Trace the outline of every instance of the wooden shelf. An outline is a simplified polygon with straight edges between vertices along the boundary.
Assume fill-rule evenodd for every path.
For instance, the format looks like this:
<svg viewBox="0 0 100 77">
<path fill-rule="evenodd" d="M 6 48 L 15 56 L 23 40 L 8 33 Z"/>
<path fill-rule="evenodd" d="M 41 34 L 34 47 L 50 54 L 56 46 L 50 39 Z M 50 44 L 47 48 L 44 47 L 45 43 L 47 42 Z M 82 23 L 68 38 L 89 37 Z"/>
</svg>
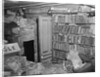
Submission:
<svg viewBox="0 0 100 77">
<path fill-rule="evenodd" d="M 90 25 L 94 24 L 95 26 L 95 23 L 74 23 L 77 25 Z"/>
<path fill-rule="evenodd" d="M 85 36 L 90 37 L 91 36 L 92 37 L 96 35 L 94 34 L 69 34 L 67 35 L 79 36 Z"/>
<path fill-rule="evenodd" d="M 70 25 L 95 25 L 95 23 L 71 23 L 67 22 L 63 23 L 55 22 L 57 24 L 62 25 L 60 24 L 65 25 L 63 24 Z"/>
<path fill-rule="evenodd" d="M 59 59 L 62 60 L 66 60 L 64 58 L 60 58 L 55 56 L 53 58 Z"/>
<path fill-rule="evenodd" d="M 80 45 L 85 46 L 82 44 L 74 43 L 62 42 L 60 43 L 64 43 L 67 44 L 68 43 L 70 45 Z M 84 45 L 90 47 L 94 47 L 96 46 Z M 54 42 L 58 42 L 59 43 L 61 41 L 54 41 L 53 39 Z M 55 47 L 54 49 L 56 49 Z M 60 50 L 59 48 L 58 50 Z"/>
<path fill-rule="evenodd" d="M 63 41 L 52 40 L 54 42 L 64 43 L 68 43 Z"/>
<path fill-rule="evenodd" d="M 83 36 L 89 36 L 87 37 L 91 36 L 91 37 L 96 35 L 94 34 L 78 34 L 80 33 L 76 34 L 75 34 L 70 33 L 72 34 L 68 33 L 59 32 L 56 31 L 52 33 L 57 34 L 59 34 L 60 33 L 64 35 L 72 35 Z"/>
<path fill-rule="evenodd" d="M 84 47 L 96 47 L 94 46 L 86 45 L 80 44 L 76 44 Z"/>
<path fill-rule="evenodd" d="M 83 23 L 78 23 L 76 20 L 76 24 L 74 21 L 70 22 L 71 21 L 66 22 L 68 21 L 63 22 L 59 23 L 61 22 L 53 22 L 56 23 L 52 26 L 54 27 L 52 34 L 53 33 L 54 40 L 52 37 L 52 41 L 53 43 L 54 41 L 56 46 L 56 42 L 58 45 L 59 47 L 59 43 L 66 44 L 68 44 L 70 47 L 70 45 L 74 45 L 79 46 L 79 45 L 83 47 L 83 48 L 88 47 L 86 48 L 96 47 L 92 45 L 90 41 L 89 44 L 86 42 L 83 43 L 83 44 L 79 44 L 80 42 L 79 43 L 77 39 L 76 38 L 78 37 L 86 36 L 87 37 L 93 37 L 94 39 L 95 35 L 96 34 L 91 33 L 93 32 L 87 31 L 88 30 L 90 30 L 90 27 L 93 25 L 95 25 L 95 22 L 91 22 L 90 19 L 88 22 L 87 20 L 85 24 L 84 20 Z M 68 46 L 68 50 L 66 49 L 67 50 L 63 50 L 66 48 L 62 49 L 63 47 L 62 46 L 59 48 L 55 46 L 54 46 L 53 47 L 53 51 L 54 49 L 57 53 L 58 50 L 58 53 L 63 52 L 61 53 L 65 52 L 65 53 L 69 52 L 70 48 Z M 75 38 L 75 40 L 75 42 L 73 38 L 71 39 L 73 39 L 72 42 L 73 43 L 69 43 L 66 39 L 68 38 L 66 37 L 70 35 L 75 36 L 77 36 Z M 75 27 L 80 27 L 78 28 L 77 29 L 77 33 L 76 31 L 73 27 L 70 31 L 70 28 L 68 33 L 66 30 L 71 26 L 74 26 L 75 24 Z M 60 37 L 57 35 L 61 34 L 65 36 L 64 40 L 59 41 L 58 38 Z M 60 57 L 55 55 L 54 57 L 57 62 L 57 60 L 56 59 L 60 60 L 59 59 L 61 60 L 61 58 L 58 58 Z M 73 13 L 69 13 L 72 14 L 76 14 L 79 12 L 75 12 Z M 67 26 L 69 27 L 65 29 L 66 26 Z M 86 31 L 86 32 L 85 33 L 85 29 L 88 29 Z M 58 26 L 63 26 L 61 28 Z M 82 41 L 81 38 L 80 41 Z M 73 32 L 72 30 L 73 28 Z M 88 41 L 87 39 L 86 41 Z M 85 45 L 84 43 L 86 43 Z"/>
<path fill-rule="evenodd" d="M 54 48 L 52 49 L 54 50 L 61 51 L 67 53 L 68 51 L 60 49 Z"/>
</svg>

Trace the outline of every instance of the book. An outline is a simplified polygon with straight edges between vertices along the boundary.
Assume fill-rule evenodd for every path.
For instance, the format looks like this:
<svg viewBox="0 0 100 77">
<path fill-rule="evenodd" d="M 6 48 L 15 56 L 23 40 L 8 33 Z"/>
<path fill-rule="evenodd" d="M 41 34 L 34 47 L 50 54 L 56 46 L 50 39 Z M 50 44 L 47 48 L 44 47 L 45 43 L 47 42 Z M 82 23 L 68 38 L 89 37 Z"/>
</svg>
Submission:
<svg viewBox="0 0 100 77">
<path fill-rule="evenodd" d="M 58 15 L 57 18 L 57 22 L 60 23 L 65 23 L 65 19 L 66 19 L 65 15 Z"/>
</svg>

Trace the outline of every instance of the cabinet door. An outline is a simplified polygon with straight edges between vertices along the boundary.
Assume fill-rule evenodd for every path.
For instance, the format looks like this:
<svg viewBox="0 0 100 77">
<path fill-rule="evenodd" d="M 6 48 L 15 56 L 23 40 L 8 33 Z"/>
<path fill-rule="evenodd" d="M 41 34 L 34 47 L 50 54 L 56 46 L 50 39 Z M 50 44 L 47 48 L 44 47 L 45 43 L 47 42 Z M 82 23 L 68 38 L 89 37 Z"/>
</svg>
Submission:
<svg viewBox="0 0 100 77">
<path fill-rule="evenodd" d="M 51 17 L 47 17 L 39 16 L 39 33 L 40 47 L 40 52 L 42 53 L 40 53 L 42 57 L 47 58 L 45 57 L 49 58 L 50 56 L 51 54 L 52 56 L 51 52 L 51 48 L 52 38 L 52 28 L 51 21 Z M 44 54 L 45 56 L 43 56 Z M 47 55 L 48 56 L 46 56 L 46 55 Z"/>
</svg>

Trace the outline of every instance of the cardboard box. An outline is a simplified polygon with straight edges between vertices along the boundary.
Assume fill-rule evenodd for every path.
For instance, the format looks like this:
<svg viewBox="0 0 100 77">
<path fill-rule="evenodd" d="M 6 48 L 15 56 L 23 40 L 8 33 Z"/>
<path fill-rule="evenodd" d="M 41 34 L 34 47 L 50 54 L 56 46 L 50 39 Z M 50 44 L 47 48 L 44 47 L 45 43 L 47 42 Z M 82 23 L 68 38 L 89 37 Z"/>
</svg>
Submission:
<svg viewBox="0 0 100 77">
<path fill-rule="evenodd" d="M 19 43 L 10 43 L 12 44 L 8 44 L 4 45 L 4 54 L 8 54 L 16 52 L 19 52 L 21 50 L 18 44 Z"/>
</svg>

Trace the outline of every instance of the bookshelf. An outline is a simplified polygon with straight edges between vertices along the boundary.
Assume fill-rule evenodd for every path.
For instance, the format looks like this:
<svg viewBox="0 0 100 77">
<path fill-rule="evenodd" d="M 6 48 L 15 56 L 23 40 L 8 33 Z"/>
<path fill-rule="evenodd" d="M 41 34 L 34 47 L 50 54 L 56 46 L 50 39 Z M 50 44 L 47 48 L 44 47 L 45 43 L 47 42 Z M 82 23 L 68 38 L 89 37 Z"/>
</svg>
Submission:
<svg viewBox="0 0 100 77">
<path fill-rule="evenodd" d="M 95 34 L 90 31 L 91 30 L 91 26 L 95 26 L 95 17 L 89 17 L 85 14 L 83 13 L 80 15 L 79 15 L 75 13 L 62 14 L 64 13 L 58 14 L 57 13 L 52 15 L 54 16 L 52 17 L 53 19 L 52 34 L 52 49 L 53 57 L 52 59 L 54 63 L 62 63 L 63 61 L 64 60 L 65 60 L 68 53 L 69 51 L 70 53 L 71 48 L 75 49 L 75 50 L 84 52 L 89 50 L 92 51 L 94 50 L 91 50 L 95 48 Z M 82 47 L 83 49 L 83 50 L 81 49 Z"/>
</svg>

